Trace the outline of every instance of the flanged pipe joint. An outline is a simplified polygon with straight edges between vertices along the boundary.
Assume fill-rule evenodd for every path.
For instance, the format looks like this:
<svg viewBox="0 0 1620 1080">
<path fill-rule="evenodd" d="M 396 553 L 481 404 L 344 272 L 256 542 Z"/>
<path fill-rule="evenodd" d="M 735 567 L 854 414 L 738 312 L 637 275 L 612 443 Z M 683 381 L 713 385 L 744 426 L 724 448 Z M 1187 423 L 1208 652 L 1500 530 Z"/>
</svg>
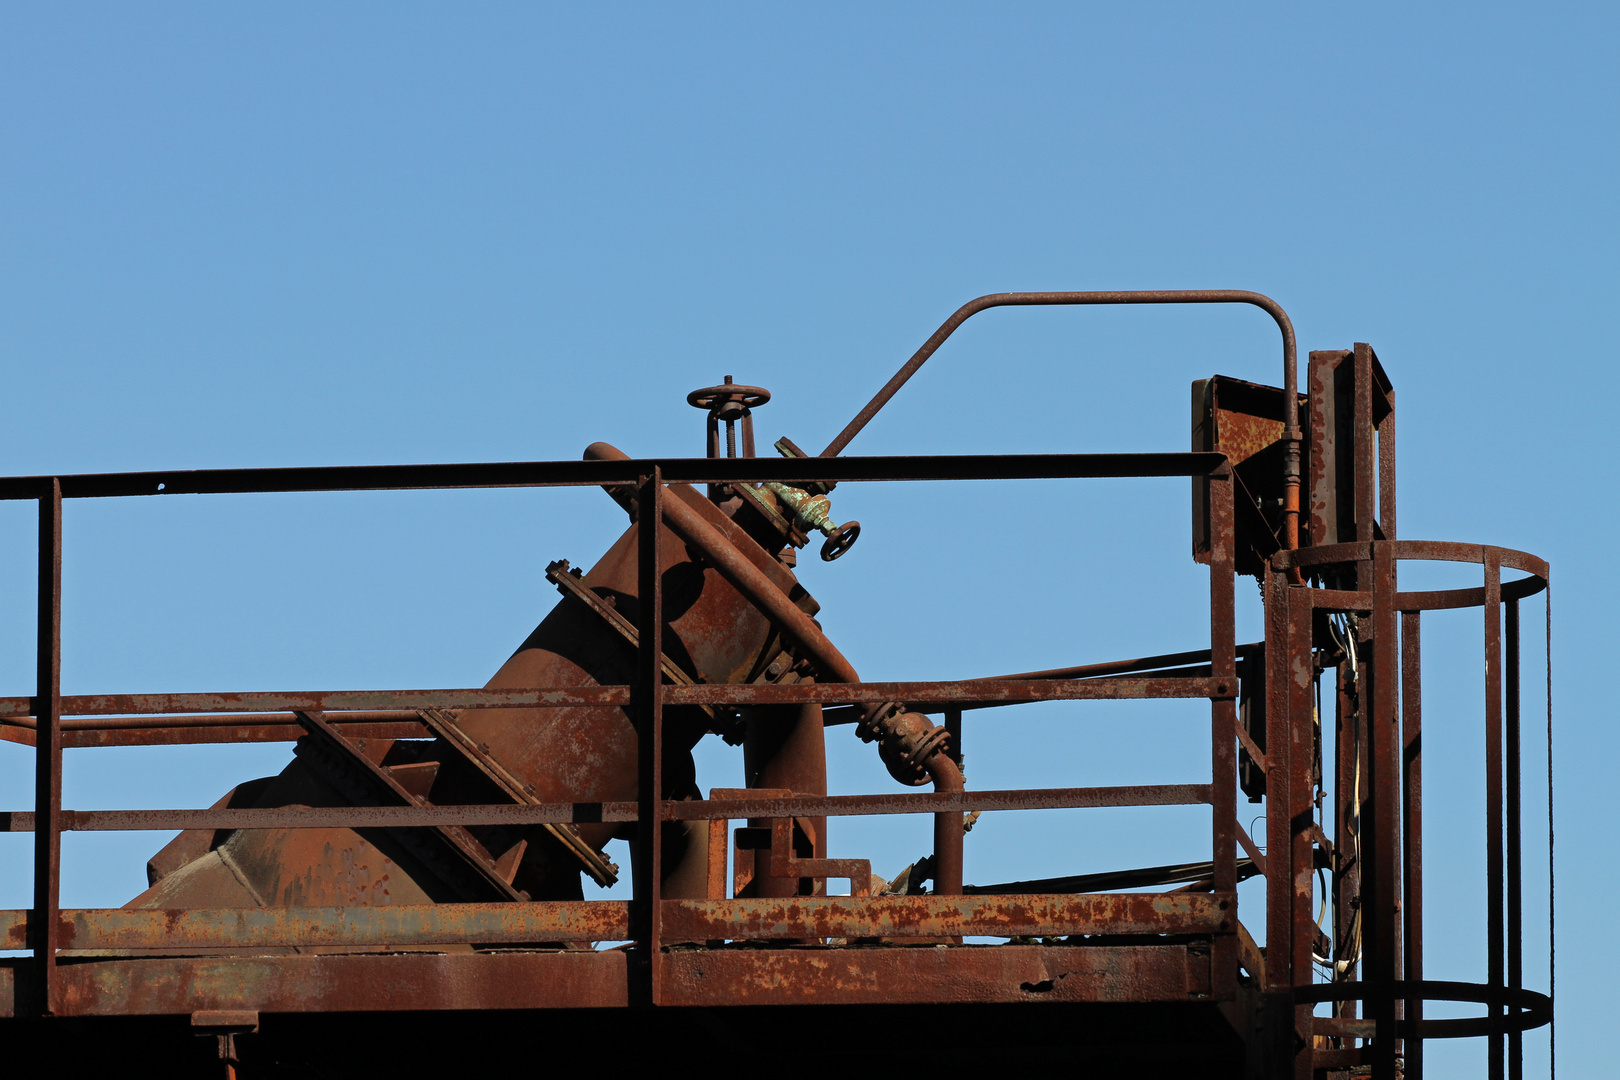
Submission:
<svg viewBox="0 0 1620 1080">
<path fill-rule="evenodd" d="M 860 723 L 857 730 L 863 741 L 878 743 L 879 755 L 892 777 L 899 782 L 911 786 L 920 786 L 936 779 L 944 762 L 933 761 L 936 754 L 943 755 L 954 771 L 954 762 L 949 759 L 947 746 L 949 735 L 945 728 L 936 726 L 923 714 L 902 711 L 899 705 L 890 705 L 876 711 Z"/>
</svg>

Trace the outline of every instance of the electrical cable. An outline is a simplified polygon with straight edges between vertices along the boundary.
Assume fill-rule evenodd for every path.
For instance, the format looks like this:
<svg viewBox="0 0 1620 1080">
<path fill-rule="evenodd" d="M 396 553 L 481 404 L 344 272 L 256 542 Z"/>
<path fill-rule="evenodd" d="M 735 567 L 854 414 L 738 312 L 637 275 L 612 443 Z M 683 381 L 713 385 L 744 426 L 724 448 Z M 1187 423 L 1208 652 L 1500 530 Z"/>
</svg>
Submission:
<svg viewBox="0 0 1620 1080">
<path fill-rule="evenodd" d="M 1359 866 L 1361 856 L 1360 833 L 1362 749 L 1361 742 L 1361 704 L 1359 658 L 1356 643 L 1360 622 L 1354 614 L 1328 618 L 1328 627 L 1343 651 L 1350 668 L 1350 686 L 1348 695 L 1352 704 L 1351 722 L 1353 762 L 1349 820 L 1346 825 L 1351 841 L 1350 861 Z M 1343 981 L 1362 958 L 1362 920 L 1359 895 L 1352 900 L 1357 901 L 1344 940 L 1335 951 L 1339 956 L 1335 959 L 1321 956 L 1312 950 L 1313 961 L 1333 971 L 1335 981 Z M 1324 894 L 1323 911 L 1325 916 L 1326 898 Z"/>
</svg>

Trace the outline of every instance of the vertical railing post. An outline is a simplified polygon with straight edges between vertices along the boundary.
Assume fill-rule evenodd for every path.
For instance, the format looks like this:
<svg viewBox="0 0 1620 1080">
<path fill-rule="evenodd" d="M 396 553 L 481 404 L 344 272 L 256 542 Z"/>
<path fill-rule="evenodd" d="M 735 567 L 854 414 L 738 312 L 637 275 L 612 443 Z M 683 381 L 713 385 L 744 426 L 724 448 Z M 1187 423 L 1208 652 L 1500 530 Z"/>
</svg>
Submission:
<svg viewBox="0 0 1620 1080">
<path fill-rule="evenodd" d="M 59 973 L 56 961 L 59 942 L 62 764 L 62 738 L 60 724 L 61 593 L 62 511 L 60 480 L 52 477 L 39 499 L 37 694 L 34 709 L 36 720 L 36 809 L 34 843 L 34 899 L 31 923 L 39 1012 L 47 1015 L 57 1013 L 60 1003 Z"/>
<path fill-rule="evenodd" d="M 1554 763 L 1552 640 L 1551 587 L 1549 573 L 1545 587 L 1545 659 L 1547 823 L 1548 953 L 1548 996 L 1552 1003 L 1553 1015 L 1548 1025 L 1549 1053 L 1549 1076 L 1556 1080 L 1556 913 Z"/>
<path fill-rule="evenodd" d="M 1386 989 L 1399 977 L 1401 954 L 1399 933 L 1401 768 L 1398 704 L 1399 668 L 1398 616 L 1395 607 L 1395 559 L 1387 543 L 1373 544 L 1372 579 L 1373 609 L 1371 613 L 1373 654 L 1371 702 L 1363 705 L 1372 779 L 1372 844 L 1363 846 L 1365 888 L 1362 897 L 1364 940 L 1368 943 L 1365 979 Z M 1381 992 L 1370 1002 L 1369 1017 L 1375 1021 L 1373 1080 L 1395 1080 L 1398 1006 L 1394 997 Z"/>
<path fill-rule="evenodd" d="M 1521 773 L 1520 716 L 1520 629 L 1518 600 L 1514 598 L 1505 603 L 1505 646 L 1504 669 L 1505 684 L 1506 894 L 1507 985 L 1513 992 L 1523 989 L 1522 922 Z M 1523 1032 L 1516 1028 L 1508 1033 L 1508 1080 L 1523 1080 Z"/>
<path fill-rule="evenodd" d="M 1396 430 L 1395 393 L 1392 388 L 1387 397 L 1390 410 L 1376 428 L 1376 438 L 1378 458 L 1378 482 L 1379 496 L 1378 520 L 1385 540 L 1398 540 L 1397 527 L 1396 471 Z"/>
<path fill-rule="evenodd" d="M 636 934 L 646 949 L 647 1004 L 659 1004 L 662 968 L 660 931 L 662 863 L 662 632 L 663 628 L 661 554 L 663 489 L 660 469 L 654 468 L 651 475 L 642 479 L 638 496 L 638 660 L 633 692 L 639 729 L 638 835 L 641 858 L 634 863 L 634 889 L 638 911 Z"/>
<path fill-rule="evenodd" d="M 1231 464 L 1224 464 L 1208 478 L 1211 532 L 1210 586 L 1211 676 L 1217 680 L 1219 695 L 1211 700 L 1212 745 L 1213 887 L 1216 892 L 1236 894 L 1236 749 L 1238 714 L 1236 705 L 1238 688 L 1235 652 L 1233 486 Z M 1239 950 L 1237 932 L 1238 911 L 1235 899 L 1225 921 L 1232 933 L 1217 937 L 1211 955 L 1214 994 L 1218 1001 L 1235 999 Z"/>
<path fill-rule="evenodd" d="M 1310 1006 L 1294 1004 L 1295 983 L 1310 983 L 1310 937 L 1299 919 L 1299 888 L 1305 888 L 1304 921 L 1308 926 L 1311 867 L 1308 832 L 1303 846 L 1306 859 L 1299 860 L 1301 844 L 1296 843 L 1296 813 L 1309 827 L 1309 798 L 1299 799 L 1299 778 L 1302 773 L 1308 788 L 1311 759 L 1308 729 L 1303 743 L 1300 738 L 1296 665 L 1301 649 L 1308 658 L 1311 610 L 1306 588 L 1289 586 L 1286 571 L 1268 570 L 1265 595 L 1267 728 L 1267 878 L 1266 985 L 1264 1001 L 1268 1038 L 1266 1075 L 1274 1080 L 1311 1075 Z M 1297 1035 L 1308 1036 L 1303 1053 L 1296 1046 Z M 1309 666 L 1306 662 L 1305 697 L 1309 695 Z"/>
<path fill-rule="evenodd" d="M 1484 553 L 1485 748 L 1486 872 L 1488 987 L 1497 993 L 1505 986 L 1504 913 L 1502 671 L 1500 557 L 1496 550 L 1487 546 Z M 1488 1080 L 1505 1080 L 1504 1036 L 1499 1029 L 1488 1036 Z M 1486 1004 L 1486 1015 L 1497 1021 L 1504 1011 L 1498 1000 Z"/>
<path fill-rule="evenodd" d="M 1309 587 L 1288 586 L 1288 656 L 1282 667 L 1288 690 L 1284 732 L 1290 744 L 1289 768 L 1284 780 L 1289 790 L 1290 815 L 1283 834 L 1290 847 L 1290 895 L 1291 951 L 1289 970 L 1294 992 L 1308 988 L 1313 979 L 1312 959 L 1317 929 L 1313 901 L 1314 867 L 1313 775 L 1315 760 L 1313 713 L 1315 610 Z M 1306 1048 L 1294 1059 L 1295 1080 L 1314 1080 L 1312 1037 L 1314 1006 L 1300 1003 L 1294 1011 L 1294 1029 L 1306 1036 Z M 1268 869 L 1277 841 L 1268 831 Z"/>
<path fill-rule="evenodd" d="M 1403 930 L 1404 979 L 1411 984 L 1423 979 L 1422 774 L 1421 711 L 1421 613 L 1413 611 L 1402 613 L 1401 648 L 1404 767 L 1402 840 L 1404 857 Z M 1409 1033 L 1404 1041 L 1405 1075 L 1409 1080 L 1421 1080 L 1423 1071 L 1423 1040 L 1415 1034 L 1415 1025 L 1422 1020 L 1422 999 L 1414 996 L 1406 1000 L 1404 1013 Z"/>
</svg>

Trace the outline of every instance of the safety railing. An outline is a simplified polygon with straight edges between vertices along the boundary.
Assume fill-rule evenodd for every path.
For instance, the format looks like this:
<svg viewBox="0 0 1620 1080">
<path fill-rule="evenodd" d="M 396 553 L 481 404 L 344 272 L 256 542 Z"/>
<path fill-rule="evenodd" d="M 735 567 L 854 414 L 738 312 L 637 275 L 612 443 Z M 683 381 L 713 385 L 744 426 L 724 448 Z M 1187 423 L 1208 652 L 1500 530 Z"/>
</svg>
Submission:
<svg viewBox="0 0 1620 1080">
<path fill-rule="evenodd" d="M 465 945 L 629 940 L 648 957 L 654 1001 L 666 944 L 747 939 L 900 940 L 1110 934 L 1199 936 L 1211 939 L 1209 999 L 1231 999 L 1240 958 L 1236 902 L 1239 845 L 1263 860 L 1236 822 L 1237 650 L 1234 634 L 1231 472 L 1220 453 L 1165 453 L 766 459 L 681 459 L 159 472 L 0 479 L 0 498 L 38 500 L 40 529 L 37 693 L 0 700 L 0 737 L 36 744 L 36 804 L 33 812 L 0 813 L 0 829 L 35 832 L 34 904 L 30 910 L 0 912 L 0 947 L 33 951 L 15 989 L 43 1012 L 70 1010 L 60 990 L 63 951 Z M 697 484 L 1061 479 L 1203 476 L 1211 480 L 1210 643 L 1207 674 L 907 682 L 672 685 L 662 671 L 663 585 L 657 570 L 662 528 L 641 528 L 638 676 L 631 685 L 562 688 L 62 696 L 61 690 L 62 507 L 65 499 L 220 493 L 455 488 L 594 486 L 634 488 L 642 521 L 663 521 L 666 485 Z M 1211 704 L 1211 782 L 1202 784 L 811 797 L 770 791 L 694 801 L 665 799 L 660 772 L 664 706 L 901 703 L 930 712 L 1041 701 L 1145 698 L 1207 699 Z M 357 738 L 423 738 L 422 710 L 462 710 L 609 705 L 632 709 L 641 737 L 637 801 L 535 805 L 371 806 L 78 811 L 61 807 L 63 752 L 68 747 L 296 739 L 306 731 L 297 714 L 312 715 Z M 63 910 L 59 904 L 63 831 L 318 828 L 414 828 L 636 821 L 647 858 L 636 863 L 633 899 L 234 910 Z M 733 819 L 929 813 L 957 825 L 968 812 L 1180 804 L 1212 806 L 1212 860 L 1206 892 L 974 895 L 833 896 L 737 899 L 712 883 L 708 899 L 664 899 L 660 892 L 663 821 L 706 821 L 720 831 Z M 805 867 L 807 876 L 829 876 L 830 867 Z"/>
<path fill-rule="evenodd" d="M 1288 780 L 1268 788 L 1268 939 L 1275 962 L 1266 987 L 1280 1029 L 1311 1033 L 1325 1042 L 1311 1053 L 1318 1070 L 1370 1065 L 1393 1077 L 1398 1053 L 1405 1076 L 1422 1076 L 1424 1038 L 1488 1037 L 1487 1060 L 1491 1077 L 1523 1076 L 1523 1031 L 1551 1022 L 1552 999 L 1526 988 L 1524 972 L 1523 823 L 1520 601 L 1549 590 L 1549 566 L 1535 555 L 1496 546 L 1450 542 L 1385 539 L 1324 545 L 1276 554 L 1267 584 L 1267 664 L 1274 670 L 1310 672 L 1317 619 L 1343 613 L 1365 620 L 1371 648 L 1360 664 L 1372 672 L 1362 725 L 1368 744 L 1355 753 L 1365 770 L 1339 780 L 1366 788 L 1367 817 L 1357 836 L 1357 961 L 1322 985 L 1310 981 L 1319 927 L 1309 879 L 1318 852 L 1333 845 L 1314 822 L 1310 769 L 1300 767 L 1311 746 L 1311 680 L 1277 680 L 1270 684 L 1271 756 L 1255 759 Z M 1481 608 L 1485 707 L 1480 726 L 1484 752 L 1486 981 L 1478 984 L 1424 978 L 1422 614 L 1426 611 Z M 1398 564 L 1424 561 L 1471 563 L 1481 567 L 1480 586 L 1434 590 L 1399 590 Z M 1424 1002 L 1475 1002 L 1485 1005 L 1482 1017 L 1425 1019 Z M 1548 668 L 1549 833 L 1551 824 L 1551 592 L 1545 609 Z M 1289 585 L 1289 571 L 1346 579 L 1352 589 Z M 1313 1007 L 1332 1002 L 1337 1016 L 1312 1016 Z M 1526 575 L 1504 580 L 1505 569 Z"/>
</svg>

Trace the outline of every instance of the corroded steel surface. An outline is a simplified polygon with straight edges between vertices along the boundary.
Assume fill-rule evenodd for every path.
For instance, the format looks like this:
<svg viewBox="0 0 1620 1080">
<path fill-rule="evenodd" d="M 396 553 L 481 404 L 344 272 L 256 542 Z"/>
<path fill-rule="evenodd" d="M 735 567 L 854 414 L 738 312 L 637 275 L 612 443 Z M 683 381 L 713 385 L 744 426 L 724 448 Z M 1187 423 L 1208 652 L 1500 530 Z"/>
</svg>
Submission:
<svg viewBox="0 0 1620 1080">
<path fill-rule="evenodd" d="M 1068 1002 L 1178 1002 L 1211 1000 L 1213 983 L 1208 945 L 1109 946 L 1053 948 L 1011 945 L 987 947 L 832 950 L 799 949 L 753 954 L 732 951 L 674 952 L 668 957 L 665 1001 L 672 1005 L 737 1004 L 759 1006 L 834 1001 L 875 1005 L 1018 1002 L 1048 1004 Z"/>
<path fill-rule="evenodd" d="M 790 897 L 770 902 L 742 900 L 668 901 L 664 911 L 664 927 L 672 939 L 765 939 L 791 937 L 838 938 L 879 937 L 931 937 L 970 934 L 1008 937 L 1107 934 L 1209 934 L 1232 931 L 1236 894 L 1105 894 L 1066 896 L 1041 895 L 960 896 Z"/>
<path fill-rule="evenodd" d="M 187 1015 L 198 1010 L 249 1008 L 268 1013 L 626 1007 L 631 1001 L 627 975 L 630 959 L 623 951 L 563 951 L 547 953 L 425 953 L 234 957 L 135 957 L 62 963 L 58 1016 Z M 0 963 L 0 1016 L 11 1015 L 16 962 Z"/>
<path fill-rule="evenodd" d="M 37 500 L 40 512 L 38 677 L 34 695 L 0 698 L 0 739 L 36 747 L 35 809 L 0 812 L 0 831 L 37 831 L 33 908 L 0 913 L 0 944 L 31 955 L 0 962 L 0 1014 L 18 1017 L 187 1016 L 231 1064 L 264 1015 L 489 1011 L 631 1009 L 620 1023 L 733 1012 L 759 1048 L 802 1044 L 808 1018 L 935 1008 L 970 1017 L 1060 1015 L 1096 1030 L 1113 1016 L 1117 1059 L 1090 1046 L 1083 1064 L 1174 1059 L 1182 1072 L 1301 1080 L 1355 1068 L 1382 1080 L 1422 1076 L 1424 1038 L 1484 1035 L 1491 1077 L 1518 1075 L 1525 1030 L 1550 1018 L 1550 1001 L 1524 986 L 1522 602 L 1548 590 L 1546 562 L 1503 547 L 1397 538 L 1394 388 L 1370 345 L 1310 354 L 1307 394 L 1298 394 L 1294 329 L 1280 306 L 1253 292 L 995 293 L 955 312 L 817 458 L 780 439 L 781 460 L 756 458 L 752 413 L 770 394 L 730 381 L 691 396 L 706 414 L 706 459 L 632 459 L 598 442 L 583 461 L 194 471 L 0 478 L 0 498 Z M 61 695 L 62 499 L 195 493 L 599 485 L 630 515 L 630 526 L 588 573 L 550 564 L 563 598 L 481 689 Z M 819 608 L 792 572 L 812 530 L 831 530 L 824 559 L 846 552 L 856 526 L 833 529 L 832 489 L 856 481 L 1189 476 L 1193 483 L 1193 558 L 1209 568 L 1209 647 L 988 678 L 866 683 L 813 617 Z M 1281 388 L 1218 376 L 1193 384 L 1193 453 L 839 458 L 838 453 L 967 317 L 1000 306 L 1243 303 L 1269 312 L 1283 335 Z M 1422 613 L 1480 608 L 1484 649 L 1485 985 L 1426 980 L 1423 943 Z M 962 774 L 962 713 L 1040 701 L 1206 699 L 1210 705 L 1209 783 L 970 791 Z M 1209 806 L 1208 860 L 971 887 L 962 882 L 963 833 L 984 812 L 1173 805 Z M 64 747 L 295 740 L 294 762 L 278 776 L 241 781 L 208 810 L 74 811 L 60 806 Z M 181 829 L 148 865 L 152 887 L 121 910 L 59 910 L 61 833 L 113 829 Z M 930 813 L 934 848 L 888 882 L 827 838 L 828 818 Z M 827 796 L 826 729 L 844 726 L 874 747 L 893 780 L 935 790 Z M 742 745 L 747 788 L 701 791 L 690 750 L 709 733 Z M 584 901 L 580 876 L 614 879 L 601 850 L 614 837 L 634 843 L 633 900 Z M 1477 587 L 1402 592 L 1399 566 L 1414 559 L 1471 563 L 1482 573 Z M 1265 639 L 1237 644 L 1234 594 L 1241 574 L 1261 584 Z M 1240 922 L 1237 882 L 1264 878 L 1265 924 Z M 1238 772 L 1268 824 L 1262 848 L 1240 822 Z M 1479 1002 L 1483 1016 L 1448 1021 L 1423 1017 L 1425 1000 Z M 1204 1033 L 1170 1053 L 1164 1026 L 1193 1018 Z M 754 1030 L 774 1010 L 790 1018 L 791 1039 Z M 1016 1045 L 993 1062 L 1044 1060 Z M 852 896 L 828 896 L 828 881 L 848 878 Z M 666 1024 L 659 1040 L 693 1038 Z"/>
<path fill-rule="evenodd" d="M 61 911 L 59 947 L 70 950 L 237 949 L 445 944 L 481 945 L 542 941 L 609 941 L 629 938 L 627 901 L 572 902 L 531 903 L 312 907 L 253 909 L 94 909 Z M 0 949 L 25 948 L 27 912 L 0 912 Z"/>
</svg>

